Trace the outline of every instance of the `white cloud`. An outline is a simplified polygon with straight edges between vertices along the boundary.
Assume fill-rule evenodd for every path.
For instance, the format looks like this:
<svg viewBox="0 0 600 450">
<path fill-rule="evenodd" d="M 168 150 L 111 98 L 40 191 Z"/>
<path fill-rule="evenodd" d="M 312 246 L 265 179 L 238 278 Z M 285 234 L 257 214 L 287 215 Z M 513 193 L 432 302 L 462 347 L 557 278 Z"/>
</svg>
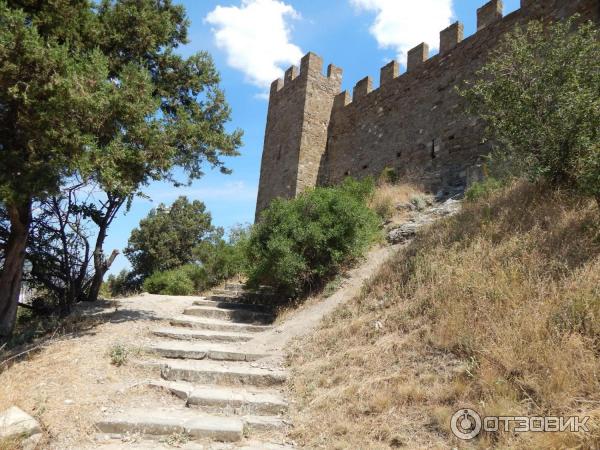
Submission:
<svg viewBox="0 0 600 450">
<path fill-rule="evenodd" d="M 289 21 L 301 17 L 292 6 L 278 0 L 242 0 L 241 5 L 228 7 L 218 6 L 206 16 L 205 20 L 214 27 L 213 32 L 216 44 L 219 48 L 226 52 L 228 65 L 243 72 L 248 81 L 262 88 L 268 88 L 272 81 L 282 76 L 285 69 L 291 65 L 297 63 L 303 55 L 301 49 L 290 41 L 290 26 Z"/>
<path fill-rule="evenodd" d="M 373 12 L 377 15 L 370 29 L 371 34 L 375 37 L 380 47 L 394 49 L 397 53 L 399 62 L 405 65 L 407 52 L 421 42 L 427 42 L 431 48 L 439 49 L 439 32 L 451 24 L 453 16 L 452 5 L 452 0 L 350 0 L 357 9 Z"/>
</svg>

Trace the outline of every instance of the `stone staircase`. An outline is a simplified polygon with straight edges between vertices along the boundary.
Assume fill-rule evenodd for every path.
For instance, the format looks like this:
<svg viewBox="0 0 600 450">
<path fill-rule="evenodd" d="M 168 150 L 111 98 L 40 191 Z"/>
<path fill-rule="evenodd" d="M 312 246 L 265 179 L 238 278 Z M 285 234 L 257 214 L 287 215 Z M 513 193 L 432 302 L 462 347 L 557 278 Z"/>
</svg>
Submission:
<svg viewBox="0 0 600 450">
<path fill-rule="evenodd" d="M 273 310 L 255 303 L 256 293 L 248 295 L 240 284 L 229 284 L 208 298 L 199 298 L 179 316 L 170 320 L 170 326 L 153 330 L 154 341 L 145 349 L 155 358 L 143 363 L 157 370 L 157 379 L 150 381 L 147 385 L 165 390 L 180 400 L 177 407 L 133 408 L 102 419 L 95 424 L 105 439 L 119 439 L 133 435 L 159 442 L 172 436 L 185 436 L 186 441 L 197 443 L 201 449 L 292 449 L 280 443 L 288 423 L 285 418 L 288 407 L 281 390 L 286 380 L 286 371 L 267 359 L 269 355 L 253 352 L 247 343 L 261 333 L 271 329 L 274 318 Z"/>
</svg>

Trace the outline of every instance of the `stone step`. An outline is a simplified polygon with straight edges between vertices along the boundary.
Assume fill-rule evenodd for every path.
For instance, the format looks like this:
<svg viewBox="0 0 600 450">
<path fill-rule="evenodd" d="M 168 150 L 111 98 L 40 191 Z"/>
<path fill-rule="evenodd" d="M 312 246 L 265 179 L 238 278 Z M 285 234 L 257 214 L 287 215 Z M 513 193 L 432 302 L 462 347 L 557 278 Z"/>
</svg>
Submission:
<svg viewBox="0 0 600 450">
<path fill-rule="evenodd" d="M 212 295 L 206 299 L 193 301 L 193 305 L 198 306 L 210 306 L 224 309 L 239 310 L 245 310 L 273 314 L 273 308 L 268 306 L 249 303 L 244 303 L 236 302 L 237 297 L 218 296 Z"/>
<path fill-rule="evenodd" d="M 237 323 L 215 319 L 198 317 L 189 315 L 182 315 L 170 320 L 171 325 L 199 330 L 213 331 L 254 333 L 266 331 L 272 328 L 272 326 L 266 325 L 261 325 Z"/>
<path fill-rule="evenodd" d="M 161 375 L 163 379 L 173 381 L 184 381 L 202 384 L 231 385 L 247 385 L 263 387 L 274 386 L 283 384 L 286 380 L 287 374 L 284 370 L 267 368 L 247 363 L 235 362 L 221 362 L 206 360 L 195 361 L 193 360 L 164 360 L 155 363 L 160 365 L 161 369 Z"/>
<path fill-rule="evenodd" d="M 283 428 L 288 424 L 283 418 L 276 416 L 245 416 L 244 421 L 245 429 L 251 432 L 255 431 L 259 432 L 270 431 Z"/>
<path fill-rule="evenodd" d="M 240 292 L 245 290 L 245 285 L 240 283 L 226 283 L 224 287 L 224 290 L 232 292 Z"/>
<path fill-rule="evenodd" d="M 184 315 L 225 320 L 229 320 L 240 323 L 268 324 L 273 322 L 274 318 L 272 314 L 258 312 L 245 310 L 235 310 L 225 309 L 213 306 L 194 306 L 184 310 Z"/>
<path fill-rule="evenodd" d="M 211 291 L 212 295 L 223 296 L 227 296 L 233 298 L 239 298 L 243 295 L 243 291 L 232 290 L 222 289 L 214 289 Z"/>
<path fill-rule="evenodd" d="M 159 342 L 151 344 L 144 349 L 147 351 L 168 358 L 190 359 L 201 360 L 207 359 L 221 361 L 244 361 L 251 362 L 265 357 L 269 355 L 241 351 L 236 348 L 226 344 L 195 343 L 178 341 L 167 341 L 165 342 Z"/>
<path fill-rule="evenodd" d="M 287 412 L 289 406 L 277 391 L 241 388 L 198 385 L 185 382 L 174 382 L 161 380 L 150 382 L 151 386 L 165 389 L 185 401 L 187 406 L 196 407 L 205 412 L 233 415 L 255 415 L 278 416 Z"/>
<path fill-rule="evenodd" d="M 210 439 L 225 442 L 237 442 L 242 440 L 245 422 L 240 418 L 233 417 L 209 415 L 201 412 L 185 408 L 177 409 L 153 408 L 151 409 L 133 409 L 102 419 L 96 423 L 97 428 L 104 433 L 114 434 L 137 433 L 142 435 L 165 436 L 184 433 L 194 439 Z"/>
<path fill-rule="evenodd" d="M 153 333 L 155 336 L 186 341 L 197 341 L 220 342 L 245 342 L 254 338 L 253 334 L 245 333 L 225 332 L 221 331 L 199 330 L 189 329 L 178 327 L 172 327 L 170 328 L 162 328 L 154 330 Z"/>
<path fill-rule="evenodd" d="M 260 295 L 273 295 L 275 291 L 271 288 L 266 286 L 261 286 L 257 289 L 249 289 L 242 285 L 232 285 L 228 284 L 221 288 L 216 288 L 211 291 L 213 294 L 222 295 L 233 295 L 238 296 L 253 295 L 255 296 Z"/>
</svg>

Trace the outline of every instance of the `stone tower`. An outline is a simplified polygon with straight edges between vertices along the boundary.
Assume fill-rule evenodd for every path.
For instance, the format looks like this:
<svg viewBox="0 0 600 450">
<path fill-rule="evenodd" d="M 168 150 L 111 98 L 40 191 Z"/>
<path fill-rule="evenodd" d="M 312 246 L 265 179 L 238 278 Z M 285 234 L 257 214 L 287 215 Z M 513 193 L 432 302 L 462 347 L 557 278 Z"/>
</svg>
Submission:
<svg viewBox="0 0 600 450">
<path fill-rule="evenodd" d="M 323 60 L 314 53 L 309 53 L 301 59 L 300 72 L 294 65 L 285 72 L 284 80 L 279 79 L 273 82 L 271 87 L 264 146 L 262 157 L 260 179 L 256 212 L 256 219 L 275 197 L 292 198 L 307 188 L 316 186 L 320 163 L 326 148 L 330 118 L 334 99 L 341 89 L 342 70 L 332 65 L 328 65 L 327 76 L 323 75 Z"/>
<path fill-rule="evenodd" d="M 503 14 L 503 0 L 491 0 L 472 12 L 477 21 L 477 32 L 465 37 L 463 24 L 456 22 L 440 32 L 437 54 L 431 56 L 428 43 L 422 43 L 408 52 L 404 73 L 400 73 L 398 62 L 394 61 L 381 68 L 379 85 L 375 86 L 372 77 L 368 76 L 356 83 L 352 92 L 340 92 L 342 69 L 329 65 L 327 76 L 322 75 L 323 61 L 312 52 L 302 58 L 300 73 L 294 66 L 286 71 L 284 80 L 274 81 L 271 90 L 257 204 L 257 216 L 277 197 L 292 198 L 311 186 L 337 184 L 347 177 L 361 178 L 369 176 L 377 177 L 386 169 L 393 169 L 403 182 L 413 183 L 432 193 L 448 195 L 462 190 L 482 175 L 481 167 L 493 144 L 485 139 L 485 125 L 482 120 L 465 114 L 464 99 L 459 96 L 456 89 L 475 76 L 509 32 L 534 20 L 550 22 L 578 14 L 581 20 L 591 20 L 600 23 L 600 0 L 521 0 L 521 8 L 507 15 Z"/>
</svg>

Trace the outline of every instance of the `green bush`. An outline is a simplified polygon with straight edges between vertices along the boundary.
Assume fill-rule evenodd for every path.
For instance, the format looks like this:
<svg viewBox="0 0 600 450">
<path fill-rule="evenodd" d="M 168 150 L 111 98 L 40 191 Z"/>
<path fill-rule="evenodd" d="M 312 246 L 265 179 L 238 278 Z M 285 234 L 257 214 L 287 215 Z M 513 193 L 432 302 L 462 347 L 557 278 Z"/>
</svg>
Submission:
<svg viewBox="0 0 600 450">
<path fill-rule="evenodd" d="M 199 243 L 194 250 L 194 255 L 197 260 L 201 262 L 203 268 L 206 274 L 206 283 L 207 287 L 213 287 L 221 282 L 241 273 L 245 271 L 247 264 L 245 248 L 247 244 L 249 235 L 249 227 L 237 226 L 230 231 L 230 235 L 228 240 L 223 239 L 222 233 L 214 235 L 213 239 L 204 241 Z"/>
<path fill-rule="evenodd" d="M 581 192 L 595 198 L 599 208 L 600 208 L 600 143 L 590 147 L 589 151 L 578 159 L 575 170 L 578 187 Z"/>
<path fill-rule="evenodd" d="M 196 293 L 206 290 L 209 286 L 207 271 L 204 267 L 194 264 L 188 264 L 174 270 L 183 272 L 193 284 L 193 288 Z"/>
<path fill-rule="evenodd" d="M 497 147 L 491 154 L 490 168 L 509 176 L 527 175 L 531 180 L 544 179 L 554 186 L 573 188 L 586 195 L 595 197 L 600 207 L 600 75 L 600 32 L 596 24 L 591 22 L 580 24 L 577 17 L 549 25 L 534 21 L 523 27 L 518 27 L 504 38 L 502 44 L 478 73 L 476 79 L 467 83 L 467 88 L 459 91 L 467 100 L 468 112 L 483 119 L 487 126 L 486 137 Z"/>
<path fill-rule="evenodd" d="M 483 198 L 487 198 L 491 193 L 503 187 L 503 183 L 495 178 L 488 177 L 482 181 L 473 183 L 468 189 L 465 193 L 466 199 L 470 201 L 475 201 Z"/>
<path fill-rule="evenodd" d="M 377 232 L 379 220 L 376 214 L 367 207 L 366 202 L 373 190 L 373 183 L 371 179 L 360 182 L 348 178 L 341 186 L 332 188 L 317 188 L 306 192 L 292 200 L 276 199 L 262 214 L 259 222 L 253 229 L 246 248 L 249 264 L 248 274 L 250 285 L 255 286 L 262 284 L 270 285 L 280 293 L 290 297 L 296 297 L 317 286 L 337 272 L 342 265 L 360 256 L 372 242 Z"/>
<path fill-rule="evenodd" d="M 145 277 L 157 271 L 171 270 L 186 264 L 193 262 L 193 250 L 197 244 L 206 240 L 210 240 L 217 231 L 212 224 L 212 217 L 202 202 L 195 200 L 190 202 L 185 196 L 181 196 L 172 205 L 168 206 L 161 204 L 155 209 L 151 210 L 147 217 L 141 220 L 138 227 L 132 230 L 127 247 L 124 252 L 131 263 L 134 272 L 141 277 Z"/>
<path fill-rule="evenodd" d="M 113 345 L 109 348 L 107 353 L 109 357 L 112 364 L 118 367 L 123 366 L 127 361 L 129 357 L 130 351 L 123 345 L 118 343 Z"/>
<path fill-rule="evenodd" d="M 103 283 L 100 294 L 101 296 L 114 298 L 117 297 L 122 297 L 135 294 L 140 291 L 140 282 L 138 277 L 136 277 L 134 273 L 126 270 L 123 270 L 116 275 L 110 275 L 105 283 Z"/>
<path fill-rule="evenodd" d="M 195 293 L 194 281 L 190 278 L 189 271 L 190 270 L 183 267 L 175 269 L 161 272 L 156 272 L 144 280 L 143 286 L 144 290 L 152 294 L 173 295 L 191 295 Z"/>
</svg>

